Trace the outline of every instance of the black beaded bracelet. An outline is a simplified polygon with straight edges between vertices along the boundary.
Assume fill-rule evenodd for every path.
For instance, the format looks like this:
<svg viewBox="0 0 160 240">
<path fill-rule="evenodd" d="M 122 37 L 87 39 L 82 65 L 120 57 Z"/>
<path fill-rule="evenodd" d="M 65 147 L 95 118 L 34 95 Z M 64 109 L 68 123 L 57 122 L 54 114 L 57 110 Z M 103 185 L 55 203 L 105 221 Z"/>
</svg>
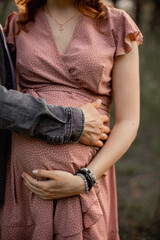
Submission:
<svg viewBox="0 0 160 240">
<path fill-rule="evenodd" d="M 89 169 L 85 168 L 81 168 L 76 174 L 82 174 L 86 179 L 88 184 L 89 192 L 93 186 L 97 183 L 96 181 L 96 177 Z"/>
<path fill-rule="evenodd" d="M 96 178 L 95 174 L 92 173 L 89 169 L 85 168 L 81 168 L 80 170 L 84 172 L 88 173 L 94 184 L 94 186 L 97 182 L 96 183 Z"/>
</svg>

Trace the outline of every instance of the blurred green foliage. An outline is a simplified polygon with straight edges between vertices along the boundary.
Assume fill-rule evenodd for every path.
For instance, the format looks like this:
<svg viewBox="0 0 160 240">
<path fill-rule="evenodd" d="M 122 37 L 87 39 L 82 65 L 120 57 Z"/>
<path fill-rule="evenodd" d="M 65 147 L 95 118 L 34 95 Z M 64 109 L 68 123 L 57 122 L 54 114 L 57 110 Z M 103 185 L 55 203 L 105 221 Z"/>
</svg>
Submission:
<svg viewBox="0 0 160 240">
<path fill-rule="evenodd" d="M 141 88 L 141 122 L 137 138 L 129 150 L 117 164 L 117 180 L 118 190 L 119 210 L 120 232 L 122 240 L 160 240 L 160 172 L 159 174 L 160 166 L 160 126 L 159 122 L 160 118 L 160 112 L 159 108 L 160 102 L 160 83 L 159 79 L 160 75 L 160 69 L 159 65 L 160 59 L 160 34 L 153 32 L 152 33 L 144 32 L 144 42 L 140 49 Z"/>
<path fill-rule="evenodd" d="M 156 28 L 152 29 L 149 25 L 148 18 L 153 25 L 153 23 L 150 10 L 154 10 L 147 4 L 152 1 L 145 0 L 143 7 L 148 10 L 141 18 L 141 27 L 144 38 L 144 42 L 140 47 L 140 62 L 141 84 L 141 122 L 137 137 L 136 139 L 128 151 L 116 165 L 117 177 L 118 198 L 119 212 L 119 220 L 121 240 L 160 240 L 160 173 L 159 175 L 160 167 L 160 117 L 160 95 L 159 91 L 160 87 L 160 65 L 159 67 L 160 59 L 160 34 Z M 16 9 L 15 6 L 14 1 L 6 0 L 4 1 L 0 0 L 0 21 L 4 26 L 5 19 L 8 13 Z M 111 115 L 114 120 L 113 107 L 112 105 Z M 152 4 L 157 1 L 153 0 Z"/>
</svg>

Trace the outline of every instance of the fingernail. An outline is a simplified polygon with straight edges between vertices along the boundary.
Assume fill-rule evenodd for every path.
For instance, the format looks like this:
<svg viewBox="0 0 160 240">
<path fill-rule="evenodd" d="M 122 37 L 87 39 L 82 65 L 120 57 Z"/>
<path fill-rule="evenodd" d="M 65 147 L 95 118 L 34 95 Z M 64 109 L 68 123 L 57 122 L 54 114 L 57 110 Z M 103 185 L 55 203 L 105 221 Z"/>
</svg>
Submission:
<svg viewBox="0 0 160 240">
<path fill-rule="evenodd" d="M 33 174 L 37 174 L 38 172 L 38 170 L 33 170 L 32 172 Z"/>
<path fill-rule="evenodd" d="M 24 178 L 24 175 L 22 173 L 21 177 Z"/>
<path fill-rule="evenodd" d="M 97 103 L 101 103 L 102 102 L 101 99 L 97 99 L 96 101 Z"/>
</svg>

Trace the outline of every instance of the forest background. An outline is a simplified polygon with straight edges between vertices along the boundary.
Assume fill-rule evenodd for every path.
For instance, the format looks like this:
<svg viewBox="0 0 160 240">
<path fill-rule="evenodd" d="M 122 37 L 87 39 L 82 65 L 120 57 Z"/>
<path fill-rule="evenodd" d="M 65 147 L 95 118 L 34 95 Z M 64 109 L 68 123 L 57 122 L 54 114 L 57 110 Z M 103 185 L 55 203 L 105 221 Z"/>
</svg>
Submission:
<svg viewBox="0 0 160 240">
<path fill-rule="evenodd" d="M 118 199 L 120 233 L 121 240 L 160 240 L 160 106 L 160 34 L 160 0 L 114 0 L 113 2 L 116 8 L 121 8 L 127 11 L 135 21 L 142 32 L 144 37 L 144 43 L 139 47 L 140 53 L 141 97 L 141 121 L 139 131 L 136 139 L 128 151 L 116 165 Z M 16 10 L 14 0 L 0 0 L 0 23 L 4 26 L 7 15 L 14 10 Z M 112 106 L 112 117 L 114 120 L 113 108 Z"/>
</svg>

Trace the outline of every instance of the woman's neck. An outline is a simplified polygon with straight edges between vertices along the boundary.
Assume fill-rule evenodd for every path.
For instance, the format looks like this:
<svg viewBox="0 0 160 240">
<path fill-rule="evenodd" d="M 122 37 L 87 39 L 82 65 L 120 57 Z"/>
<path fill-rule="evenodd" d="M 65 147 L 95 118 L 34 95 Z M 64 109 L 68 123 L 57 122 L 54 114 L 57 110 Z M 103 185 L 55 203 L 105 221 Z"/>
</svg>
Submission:
<svg viewBox="0 0 160 240">
<path fill-rule="evenodd" d="M 63 9 L 70 8 L 74 7 L 73 2 L 75 1 L 73 0 L 47 0 L 47 5 L 51 7 L 52 8 Z"/>
</svg>

